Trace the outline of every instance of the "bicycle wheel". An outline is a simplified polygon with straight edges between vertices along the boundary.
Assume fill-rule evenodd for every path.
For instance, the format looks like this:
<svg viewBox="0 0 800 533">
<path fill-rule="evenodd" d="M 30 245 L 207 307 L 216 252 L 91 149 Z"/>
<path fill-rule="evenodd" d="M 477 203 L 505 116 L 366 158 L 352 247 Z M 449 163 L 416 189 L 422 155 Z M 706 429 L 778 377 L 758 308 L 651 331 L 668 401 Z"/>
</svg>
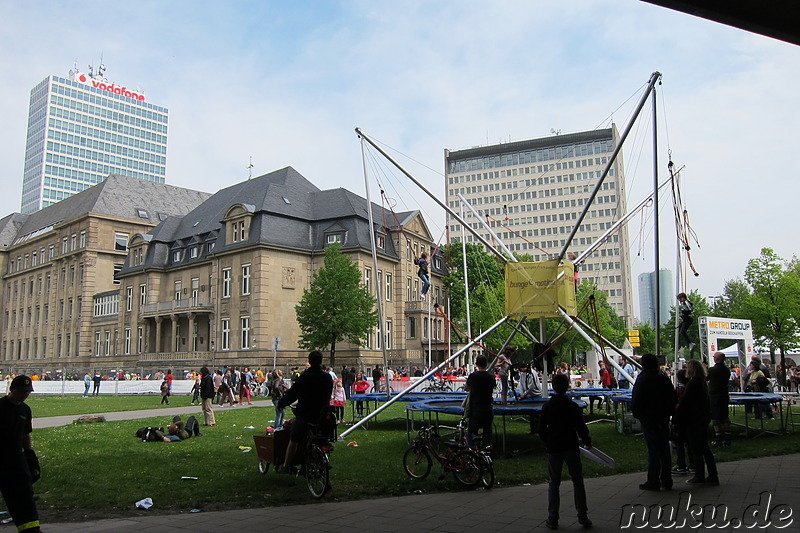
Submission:
<svg viewBox="0 0 800 533">
<path fill-rule="evenodd" d="M 265 474 L 269 471 L 270 464 L 267 460 L 259 459 L 258 462 L 258 470 L 261 474 Z"/>
<path fill-rule="evenodd" d="M 467 488 L 473 488 L 482 482 L 482 462 L 477 453 L 471 450 L 458 450 L 453 455 L 451 459 L 451 466 L 455 477 L 459 484 Z"/>
<path fill-rule="evenodd" d="M 427 386 L 429 387 L 424 388 L 422 392 L 428 393 L 432 393 L 437 392 L 437 390 L 436 388 L 432 386 Z"/>
<path fill-rule="evenodd" d="M 405 453 L 403 459 L 403 466 L 406 473 L 413 479 L 420 479 L 424 478 L 430 473 L 432 466 L 432 460 L 428 451 L 423 447 L 411 446 Z"/>
<path fill-rule="evenodd" d="M 330 488 L 329 481 L 329 463 L 327 455 L 318 446 L 313 446 L 310 451 L 306 464 L 305 473 L 308 487 L 311 494 L 315 499 L 321 499 L 327 492 Z"/>
<path fill-rule="evenodd" d="M 491 489 L 494 484 L 495 480 L 495 474 L 493 468 L 492 459 L 488 455 L 484 454 L 479 454 L 481 461 L 482 473 L 481 480 L 482 486 L 486 489 Z"/>
</svg>

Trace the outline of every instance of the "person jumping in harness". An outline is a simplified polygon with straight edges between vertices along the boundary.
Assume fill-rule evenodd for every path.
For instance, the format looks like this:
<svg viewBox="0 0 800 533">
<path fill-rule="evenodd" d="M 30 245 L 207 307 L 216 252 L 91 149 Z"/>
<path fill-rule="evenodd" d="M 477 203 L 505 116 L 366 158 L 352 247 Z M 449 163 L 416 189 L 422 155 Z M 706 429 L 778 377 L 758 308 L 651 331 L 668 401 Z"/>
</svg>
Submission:
<svg viewBox="0 0 800 533">
<path fill-rule="evenodd" d="M 691 340 L 688 334 L 689 328 L 693 322 L 693 318 L 692 314 L 693 310 L 693 304 L 688 299 L 686 293 L 681 293 L 677 295 L 678 302 L 678 310 L 680 319 L 679 326 L 679 339 L 684 338 L 690 352 L 692 352 L 696 345 Z"/>
<path fill-rule="evenodd" d="M 423 283 L 420 295 L 421 300 L 424 300 L 430 286 L 429 273 L 429 265 L 426 252 L 422 252 L 421 256 L 413 261 L 419 267 L 417 274 Z"/>
</svg>

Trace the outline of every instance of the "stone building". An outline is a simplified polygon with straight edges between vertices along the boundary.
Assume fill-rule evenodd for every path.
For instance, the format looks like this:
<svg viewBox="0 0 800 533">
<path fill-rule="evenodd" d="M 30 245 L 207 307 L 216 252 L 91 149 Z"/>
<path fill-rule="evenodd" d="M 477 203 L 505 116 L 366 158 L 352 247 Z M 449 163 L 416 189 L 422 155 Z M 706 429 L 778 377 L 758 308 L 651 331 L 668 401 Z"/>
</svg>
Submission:
<svg viewBox="0 0 800 533">
<path fill-rule="evenodd" d="M 2 342 L 0 346 L 0 360 L 3 370 L 84 368 L 98 365 L 97 357 L 118 353 L 120 340 L 117 332 L 120 282 L 118 276 L 126 260 L 128 243 L 132 235 L 146 233 L 171 216 L 187 214 L 209 196 L 205 193 L 129 177 L 111 175 L 105 181 L 60 202 L 30 214 L 13 213 L 0 220 L 0 271 L 3 275 L 0 291 L 2 306 Z M 102 330 L 100 346 L 94 340 L 101 320 L 109 325 Z"/>
</svg>

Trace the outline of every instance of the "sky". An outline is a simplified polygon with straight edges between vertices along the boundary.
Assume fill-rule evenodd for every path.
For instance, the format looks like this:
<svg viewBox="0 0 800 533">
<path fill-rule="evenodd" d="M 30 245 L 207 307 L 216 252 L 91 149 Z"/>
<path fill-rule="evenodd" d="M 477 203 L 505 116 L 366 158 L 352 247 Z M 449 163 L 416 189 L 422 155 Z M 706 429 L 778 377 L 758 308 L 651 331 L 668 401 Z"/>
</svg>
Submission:
<svg viewBox="0 0 800 533">
<path fill-rule="evenodd" d="M 127 2 L 0 0 L 0 90 L 2 183 L 6 193 L 0 196 L 0 216 L 19 211 L 30 88 L 50 75 L 66 76 L 76 62 L 81 72 L 103 61 L 109 81 L 144 90 L 149 102 L 169 108 L 167 184 L 211 192 L 246 179 L 251 158 L 253 177 L 290 165 L 322 189 L 343 187 L 365 197 L 368 183 L 373 201 L 380 203 L 379 187 L 383 185 L 396 210 L 421 209 L 437 239 L 444 229 L 445 212 L 398 171 L 369 169 L 366 181 L 356 126 L 385 146 L 396 159 L 440 199 L 444 199 L 444 151 L 609 127 L 612 120 L 622 131 L 652 72 L 664 74 L 657 93 L 659 181 L 667 176 L 669 154 L 682 172 L 682 194 L 697 240 L 691 252 L 700 276 L 687 279 L 684 288 L 708 296 L 720 294 L 726 280 L 742 277 L 747 261 L 769 246 L 787 260 L 796 253 L 798 184 L 795 155 L 800 98 L 800 47 L 635 0 L 421 1 L 149 1 Z M 653 188 L 652 111 L 649 101 L 623 149 L 629 206 L 637 204 Z M 635 219 L 628 225 L 634 277 L 654 268 L 652 209 L 647 217 Z M 670 197 L 661 197 L 661 266 L 676 270 L 675 234 Z"/>
</svg>

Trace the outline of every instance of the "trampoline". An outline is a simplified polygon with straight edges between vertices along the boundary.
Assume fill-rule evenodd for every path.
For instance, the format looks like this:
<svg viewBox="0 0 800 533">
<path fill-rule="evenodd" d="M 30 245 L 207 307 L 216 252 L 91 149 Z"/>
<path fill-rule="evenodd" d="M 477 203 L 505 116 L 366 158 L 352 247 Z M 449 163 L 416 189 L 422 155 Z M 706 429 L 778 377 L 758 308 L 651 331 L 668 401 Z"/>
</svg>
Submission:
<svg viewBox="0 0 800 533">
<path fill-rule="evenodd" d="M 747 393 L 737 392 L 731 392 L 729 395 L 729 407 L 745 406 L 745 421 L 744 425 L 731 423 L 745 428 L 745 434 L 749 439 L 750 433 L 748 407 L 761 406 L 771 410 L 773 404 L 777 404 L 779 408 L 779 412 L 780 432 L 785 434 L 785 428 L 783 416 L 783 398 L 780 394 L 751 392 Z M 613 395 L 610 399 L 614 404 L 614 408 L 615 420 L 617 417 L 617 409 L 619 405 L 624 409 L 629 409 L 632 399 L 630 392 L 626 394 Z M 766 433 L 776 433 L 764 429 L 764 425 L 763 418 L 760 419 L 761 431 L 755 436 L 757 437 Z"/>
<path fill-rule="evenodd" d="M 435 414 L 436 426 L 439 426 L 439 414 L 453 415 L 462 417 L 464 412 L 462 404 L 465 393 L 459 398 L 453 398 L 452 392 L 449 398 L 437 398 L 423 399 L 409 403 L 406 409 L 407 437 L 409 443 L 414 430 L 414 413 L 422 413 L 423 420 L 427 413 L 429 424 L 433 424 L 433 418 Z M 495 398 L 493 410 L 495 416 L 501 416 L 503 421 L 502 442 L 502 448 L 504 455 L 506 451 L 506 416 L 530 416 L 540 413 L 544 405 L 550 398 L 535 398 L 518 401 L 514 404 L 501 405 L 499 399 Z M 581 400 L 573 398 L 573 402 L 584 409 L 588 403 Z"/>
<path fill-rule="evenodd" d="M 466 392 L 429 392 L 414 391 L 407 392 L 397 401 L 410 402 L 415 402 L 423 400 L 439 399 L 455 401 L 456 400 L 460 403 L 467 394 Z M 387 400 L 387 395 L 384 391 L 383 393 L 371 393 L 351 394 L 350 398 L 351 408 L 351 418 L 352 422 L 356 422 L 356 402 L 364 402 L 364 416 L 368 415 L 379 402 L 383 402 Z M 400 392 L 391 393 L 392 398 L 398 396 Z M 375 421 L 378 421 L 376 416 Z"/>
</svg>

